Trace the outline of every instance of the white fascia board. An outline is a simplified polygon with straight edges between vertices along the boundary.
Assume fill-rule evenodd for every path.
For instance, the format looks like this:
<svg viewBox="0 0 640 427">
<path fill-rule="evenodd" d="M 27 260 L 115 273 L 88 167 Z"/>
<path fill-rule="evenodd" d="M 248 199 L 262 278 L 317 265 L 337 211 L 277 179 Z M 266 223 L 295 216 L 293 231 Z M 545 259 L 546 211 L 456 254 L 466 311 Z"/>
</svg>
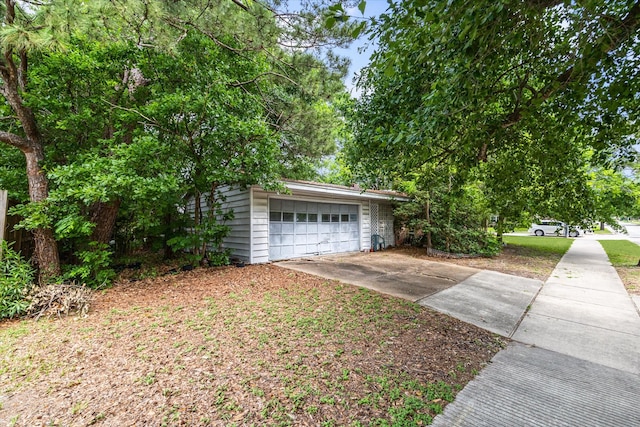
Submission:
<svg viewBox="0 0 640 427">
<path fill-rule="evenodd" d="M 302 192 L 326 195 L 346 197 L 371 200 L 400 201 L 405 202 L 410 200 L 407 196 L 395 195 L 375 193 L 357 189 L 326 187 L 298 183 L 284 182 L 285 186 L 293 193 L 297 191 Z"/>
</svg>

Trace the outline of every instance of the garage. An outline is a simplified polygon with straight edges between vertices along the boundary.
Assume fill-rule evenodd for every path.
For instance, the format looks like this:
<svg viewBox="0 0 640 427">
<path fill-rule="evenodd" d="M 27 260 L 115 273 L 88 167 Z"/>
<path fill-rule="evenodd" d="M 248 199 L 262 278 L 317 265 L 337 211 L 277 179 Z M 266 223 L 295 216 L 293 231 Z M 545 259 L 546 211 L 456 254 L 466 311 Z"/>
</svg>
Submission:
<svg viewBox="0 0 640 427">
<path fill-rule="evenodd" d="M 359 204 L 335 203 L 329 203 L 269 198 L 269 259 L 273 261 L 312 255 L 347 252 L 360 250 L 360 219 Z"/>
<path fill-rule="evenodd" d="M 257 185 L 246 187 L 223 187 L 219 188 L 220 212 L 233 212 L 232 218 L 224 224 L 230 229 L 221 246 L 229 252 L 233 260 L 253 264 L 318 255 L 370 250 L 372 246 L 372 236 L 376 235 L 388 246 L 395 245 L 393 206 L 409 200 L 405 195 L 391 191 L 377 190 L 364 190 L 356 186 L 349 187 L 338 185 L 302 181 L 284 180 L 279 191 L 266 190 Z M 205 207 L 210 199 L 203 196 L 201 205 Z"/>
</svg>

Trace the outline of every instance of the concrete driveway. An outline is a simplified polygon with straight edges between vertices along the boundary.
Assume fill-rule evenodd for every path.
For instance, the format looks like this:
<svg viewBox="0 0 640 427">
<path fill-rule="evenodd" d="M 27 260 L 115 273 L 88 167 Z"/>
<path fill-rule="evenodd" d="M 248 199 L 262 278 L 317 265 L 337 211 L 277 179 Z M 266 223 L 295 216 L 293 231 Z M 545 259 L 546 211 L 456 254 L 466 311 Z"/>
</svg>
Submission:
<svg viewBox="0 0 640 427">
<path fill-rule="evenodd" d="M 460 266 L 453 264 L 428 261 L 388 251 L 372 253 L 355 253 L 308 258 L 278 262 L 276 265 L 363 287 L 418 303 L 506 337 L 511 337 L 515 331 L 528 307 L 542 285 L 541 281 Z"/>
<path fill-rule="evenodd" d="M 427 261 L 391 252 L 376 252 L 374 253 L 354 253 L 313 257 L 309 258 L 284 261 L 275 263 L 280 266 L 359 286 L 412 301 L 417 301 L 425 297 L 436 293 L 459 283 L 480 271 L 472 268 Z"/>
</svg>

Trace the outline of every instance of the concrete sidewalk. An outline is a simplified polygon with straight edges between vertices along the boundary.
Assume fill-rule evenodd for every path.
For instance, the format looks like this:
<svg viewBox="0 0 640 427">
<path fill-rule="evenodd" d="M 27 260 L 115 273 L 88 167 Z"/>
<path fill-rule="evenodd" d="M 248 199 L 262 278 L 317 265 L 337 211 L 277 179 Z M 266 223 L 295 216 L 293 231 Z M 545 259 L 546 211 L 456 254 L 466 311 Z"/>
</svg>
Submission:
<svg viewBox="0 0 640 427">
<path fill-rule="evenodd" d="M 591 239 L 576 239 L 543 287 L 528 313 L 513 336 L 515 340 L 578 358 L 640 375 L 640 317 L 634 304 L 599 242 Z"/>
<path fill-rule="evenodd" d="M 552 426 L 575 427 L 623 427 L 640 426 L 640 412 L 638 405 L 640 378 L 627 372 L 542 349 L 514 342 L 494 357 L 491 364 L 487 367 L 459 393 L 453 403 L 447 406 L 443 414 L 435 417 L 432 427 L 541 427 Z"/>
<path fill-rule="evenodd" d="M 640 315 L 598 241 L 584 238 L 575 240 L 537 296 L 513 336 L 516 341 L 495 356 L 492 364 L 462 390 L 454 401 L 434 421 L 433 426 L 544 426 L 548 425 L 569 426 L 640 426 L 640 410 L 636 399 L 640 392 Z"/>
</svg>

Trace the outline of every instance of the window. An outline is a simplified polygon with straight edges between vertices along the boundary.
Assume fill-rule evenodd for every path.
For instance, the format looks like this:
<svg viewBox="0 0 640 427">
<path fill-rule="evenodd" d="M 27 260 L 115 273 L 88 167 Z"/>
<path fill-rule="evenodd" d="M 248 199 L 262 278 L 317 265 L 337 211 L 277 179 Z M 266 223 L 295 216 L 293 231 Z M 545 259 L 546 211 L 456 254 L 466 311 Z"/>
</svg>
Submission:
<svg viewBox="0 0 640 427">
<path fill-rule="evenodd" d="M 296 222 L 307 222 L 307 214 L 305 213 L 296 213 Z"/>
<path fill-rule="evenodd" d="M 358 215 L 356 214 L 351 214 L 349 215 L 350 219 L 349 218 L 350 222 L 357 222 L 358 220 Z"/>
<path fill-rule="evenodd" d="M 271 211 L 269 216 L 269 220 L 273 222 L 280 222 L 282 219 L 282 213 L 278 211 Z"/>
<path fill-rule="evenodd" d="M 341 222 L 349 222 L 349 214 L 342 214 L 341 217 Z"/>
<path fill-rule="evenodd" d="M 313 213 L 309 213 L 308 216 L 308 222 L 318 222 L 318 214 Z"/>
<path fill-rule="evenodd" d="M 330 214 L 322 214 L 321 218 L 323 223 L 327 223 L 331 221 L 331 217 Z"/>
<path fill-rule="evenodd" d="M 331 214 L 331 222 L 339 222 L 339 216 L 341 215 L 337 214 Z"/>
<path fill-rule="evenodd" d="M 294 213 L 292 212 L 283 212 L 283 217 L 282 221 L 285 222 L 293 222 L 294 220 Z"/>
</svg>

